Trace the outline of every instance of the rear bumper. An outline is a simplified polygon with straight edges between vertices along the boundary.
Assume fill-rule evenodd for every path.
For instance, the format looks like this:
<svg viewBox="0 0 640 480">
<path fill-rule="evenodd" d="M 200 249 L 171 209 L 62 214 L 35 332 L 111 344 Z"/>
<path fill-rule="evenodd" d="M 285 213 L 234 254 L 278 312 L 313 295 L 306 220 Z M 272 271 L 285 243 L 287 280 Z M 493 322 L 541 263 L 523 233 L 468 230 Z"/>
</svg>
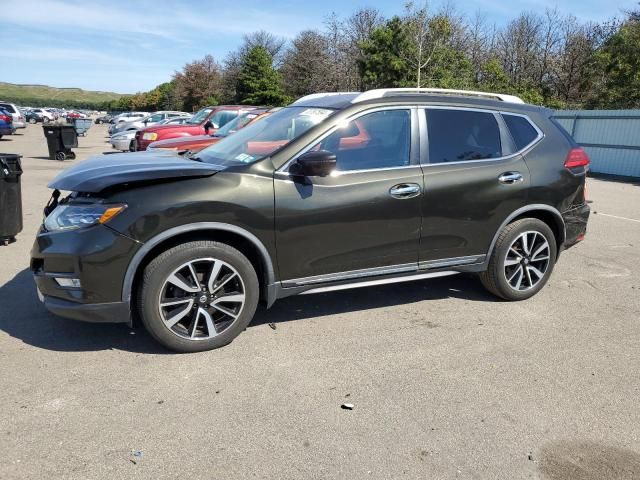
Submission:
<svg viewBox="0 0 640 480">
<path fill-rule="evenodd" d="M 14 121 L 13 124 L 16 129 L 19 128 L 26 128 L 26 122 L 24 121 Z"/>
<path fill-rule="evenodd" d="M 122 139 L 116 140 L 112 139 L 110 142 L 113 148 L 118 150 L 125 151 L 129 151 L 130 146 L 132 139 Z"/>
<path fill-rule="evenodd" d="M 590 209 L 589 205 L 585 203 L 562 214 L 565 225 L 566 239 L 565 237 L 564 248 L 570 248 L 585 238 L 587 225 L 590 214 Z"/>
<path fill-rule="evenodd" d="M 0 135 L 12 135 L 15 131 L 16 130 L 12 127 L 0 127 Z"/>
</svg>

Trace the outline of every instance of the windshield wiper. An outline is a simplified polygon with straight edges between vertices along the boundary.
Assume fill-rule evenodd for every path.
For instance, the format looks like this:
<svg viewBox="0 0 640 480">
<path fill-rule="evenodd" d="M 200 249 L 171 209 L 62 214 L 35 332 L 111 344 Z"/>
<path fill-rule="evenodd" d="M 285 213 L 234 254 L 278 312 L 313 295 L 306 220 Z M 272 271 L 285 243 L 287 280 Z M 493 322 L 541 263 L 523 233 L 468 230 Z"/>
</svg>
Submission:
<svg viewBox="0 0 640 480">
<path fill-rule="evenodd" d="M 203 162 L 203 160 L 192 152 L 190 151 L 188 151 L 184 153 L 183 157 L 194 161 Z"/>
</svg>

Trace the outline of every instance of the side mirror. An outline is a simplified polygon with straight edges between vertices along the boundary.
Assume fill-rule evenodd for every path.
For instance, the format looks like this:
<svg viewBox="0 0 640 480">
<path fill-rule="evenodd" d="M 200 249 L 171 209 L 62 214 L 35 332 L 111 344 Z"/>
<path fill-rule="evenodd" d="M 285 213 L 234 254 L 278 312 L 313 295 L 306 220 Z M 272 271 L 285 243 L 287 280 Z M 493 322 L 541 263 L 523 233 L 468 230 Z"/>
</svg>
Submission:
<svg viewBox="0 0 640 480">
<path fill-rule="evenodd" d="M 299 157 L 295 163 L 291 166 L 290 171 L 294 176 L 303 176 L 307 177 L 318 176 L 327 176 L 336 168 L 336 156 L 334 153 L 324 150 L 320 150 L 318 151 L 311 151 L 306 153 Z"/>
</svg>

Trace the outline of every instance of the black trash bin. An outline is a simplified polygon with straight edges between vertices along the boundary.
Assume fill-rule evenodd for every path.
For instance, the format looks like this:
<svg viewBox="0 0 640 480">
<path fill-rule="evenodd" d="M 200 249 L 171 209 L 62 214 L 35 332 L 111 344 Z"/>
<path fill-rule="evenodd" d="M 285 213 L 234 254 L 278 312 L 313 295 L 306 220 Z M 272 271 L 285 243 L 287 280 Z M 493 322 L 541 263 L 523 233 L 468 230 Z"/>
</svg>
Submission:
<svg viewBox="0 0 640 480">
<path fill-rule="evenodd" d="M 75 159 L 75 153 L 71 151 L 71 148 L 76 148 L 78 145 L 78 138 L 74 125 L 43 125 L 43 130 L 47 140 L 49 155 L 49 159 L 56 159 L 62 161 L 68 158 Z"/>
<path fill-rule="evenodd" d="M 15 241 L 15 236 L 22 231 L 23 225 L 22 210 L 21 187 L 21 180 L 22 170 L 20 161 L 21 155 L 0 153 L 0 244 L 5 245 L 11 242 Z"/>
</svg>

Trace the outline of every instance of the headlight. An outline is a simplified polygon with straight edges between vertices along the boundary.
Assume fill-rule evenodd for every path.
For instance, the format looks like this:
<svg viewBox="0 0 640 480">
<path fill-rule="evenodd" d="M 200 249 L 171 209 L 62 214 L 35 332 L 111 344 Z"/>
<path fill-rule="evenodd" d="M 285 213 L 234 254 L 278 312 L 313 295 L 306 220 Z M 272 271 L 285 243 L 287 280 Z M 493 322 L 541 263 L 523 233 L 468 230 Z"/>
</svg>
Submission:
<svg viewBox="0 0 640 480">
<path fill-rule="evenodd" d="M 155 141 L 156 140 L 158 136 L 157 133 L 151 132 L 147 132 L 145 133 L 144 133 L 142 138 L 145 140 Z"/>
<path fill-rule="evenodd" d="M 92 204 L 94 205 L 60 205 L 45 219 L 44 226 L 49 231 L 67 230 L 86 227 L 100 223 L 103 224 L 123 211 L 127 206 L 123 204 L 109 205 Z"/>
</svg>

